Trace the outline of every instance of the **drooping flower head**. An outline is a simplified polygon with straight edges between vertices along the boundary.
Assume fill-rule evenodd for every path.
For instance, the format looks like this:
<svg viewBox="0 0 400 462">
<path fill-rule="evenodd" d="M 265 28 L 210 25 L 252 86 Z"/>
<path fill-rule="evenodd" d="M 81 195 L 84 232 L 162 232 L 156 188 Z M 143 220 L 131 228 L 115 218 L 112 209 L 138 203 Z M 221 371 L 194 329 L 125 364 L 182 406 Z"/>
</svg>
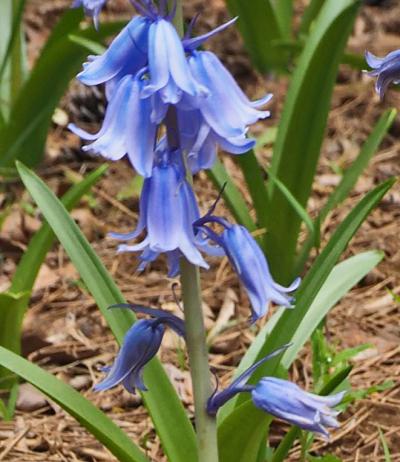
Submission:
<svg viewBox="0 0 400 462">
<path fill-rule="evenodd" d="M 210 169 L 214 165 L 217 155 L 218 147 L 222 148 L 226 152 L 234 154 L 242 154 L 254 148 L 255 140 L 248 138 L 245 132 L 239 136 L 231 138 L 225 138 L 217 134 L 214 129 L 210 127 L 205 120 L 200 110 L 193 110 L 191 111 L 178 109 L 177 113 L 178 117 L 179 132 L 181 141 L 181 145 L 187 154 L 188 158 L 188 164 L 193 174 L 203 169 Z"/>
<path fill-rule="evenodd" d="M 126 75 L 134 75 L 144 69 L 146 77 L 146 84 L 142 90 L 142 97 L 146 98 L 156 94 L 164 104 L 177 104 L 185 93 L 192 97 L 204 96 L 208 94 L 208 90 L 195 80 L 192 76 L 187 62 L 184 48 L 181 40 L 171 21 L 172 14 L 167 14 L 165 1 L 160 2 L 159 9 L 150 1 L 132 2 L 143 15 L 134 17 L 112 42 L 104 54 L 99 56 L 90 56 L 88 62 L 84 64 L 84 69 L 78 76 L 78 80 L 87 85 L 106 84 L 107 95 L 109 99 L 118 82 Z"/>
<path fill-rule="evenodd" d="M 268 94 L 259 101 L 251 102 L 239 87 L 229 72 L 222 64 L 214 53 L 207 51 L 193 51 L 189 59 L 190 69 L 195 79 L 201 83 L 209 92 L 209 96 L 199 103 L 194 100 L 189 98 L 193 106 L 199 109 L 206 123 L 221 137 L 229 139 L 243 136 L 246 134 L 248 126 L 271 115 L 268 111 L 261 111 L 257 109 L 263 106 L 270 101 L 272 95 Z"/>
<path fill-rule="evenodd" d="M 330 436 L 327 427 L 338 428 L 337 418 L 338 412 L 332 409 L 342 401 L 345 391 L 331 396 L 320 396 L 306 392 L 292 382 L 274 377 L 264 377 L 255 385 L 246 384 L 253 372 L 262 364 L 269 359 L 283 352 L 290 345 L 285 345 L 262 359 L 245 371 L 224 390 L 220 392 L 215 391 L 208 401 L 207 406 L 207 412 L 212 416 L 216 415 L 219 408 L 238 393 L 247 392 L 251 393 L 251 399 L 256 407 L 272 415 L 308 431 L 318 433 L 325 437 Z"/>
<path fill-rule="evenodd" d="M 93 142 L 83 147 L 83 151 L 89 151 L 114 161 L 118 160 L 127 155 L 131 164 L 139 174 L 145 177 L 151 176 L 154 162 L 154 146 L 157 126 L 151 121 L 150 115 L 152 110 L 150 99 L 142 99 L 140 95 L 144 82 L 140 75 L 127 75 L 122 78 L 113 94 L 107 109 L 102 127 L 98 133 L 91 134 L 77 127 L 73 124 L 69 124 L 69 129 L 85 140 Z"/>
<path fill-rule="evenodd" d="M 96 56 L 90 55 L 87 62 L 83 64 L 83 71 L 80 72 L 77 77 L 79 81 L 88 86 L 97 85 L 105 83 L 106 87 L 107 98 L 110 98 L 117 84 L 124 76 L 129 75 L 134 76 L 147 65 L 148 37 L 148 32 L 150 25 L 150 20 L 146 17 L 136 16 L 127 24 L 111 43 L 107 49 L 102 55 Z"/>
<path fill-rule="evenodd" d="M 98 27 L 98 19 L 101 11 L 107 0 L 74 0 L 74 1 L 71 7 L 74 8 L 83 7 L 86 15 L 91 16 L 93 20 L 96 30 Z"/>
<path fill-rule="evenodd" d="M 255 370 L 262 364 L 272 358 L 277 356 L 286 350 L 291 344 L 286 344 L 272 352 L 250 367 L 241 374 L 224 390 L 220 391 L 219 392 L 217 387 L 214 392 L 207 401 L 207 413 L 212 416 L 216 416 L 219 409 L 221 407 L 232 398 L 239 393 L 253 390 L 254 386 L 246 385 L 246 383 Z"/>
<path fill-rule="evenodd" d="M 110 237 L 125 241 L 135 239 L 145 230 L 146 236 L 143 241 L 135 245 L 119 245 L 119 252 L 133 252 L 142 251 L 142 259 L 144 264 L 154 260 L 160 253 L 165 252 L 173 258 L 180 254 L 184 256 L 192 263 L 201 267 L 209 268 L 197 247 L 198 243 L 193 228 L 193 222 L 199 218 L 198 206 L 191 186 L 185 178 L 185 173 L 182 163 L 182 153 L 178 150 L 172 151 L 167 150 L 156 153 L 156 161 L 153 167 L 151 177 L 145 179 L 140 200 L 140 218 L 136 229 L 132 232 L 127 234 L 111 233 Z"/>
<path fill-rule="evenodd" d="M 373 70 L 368 72 L 368 76 L 377 77 L 375 88 L 381 99 L 383 100 L 384 94 L 391 83 L 398 84 L 400 83 L 400 50 L 396 50 L 389 53 L 384 57 L 380 58 L 367 51 L 365 57 L 368 64 Z"/>
<path fill-rule="evenodd" d="M 196 51 L 208 38 L 230 26 L 236 18 L 206 34 L 191 39 L 190 34 L 194 21 L 183 39 L 179 37 L 171 22 L 174 12 L 167 13 L 166 2 L 162 1 L 157 8 L 151 0 L 131 1 L 142 15 L 133 18 L 113 41 L 105 53 L 100 56 L 90 56 L 78 78 L 85 85 L 105 84 L 107 98 L 109 102 L 103 127 L 97 134 L 90 134 L 71 124 L 70 129 L 85 140 L 93 141 L 83 149 L 116 161 L 127 154 L 133 167 L 146 178 L 151 175 L 154 157 L 152 153 L 156 144 L 156 127 L 163 122 L 168 123 L 165 119 L 170 105 L 175 105 L 179 121 L 178 127 L 181 147 L 188 155 L 188 162 L 193 174 L 203 168 L 210 168 L 214 163 L 218 146 L 230 153 L 239 154 L 246 152 L 254 146 L 254 141 L 247 138 L 248 125 L 268 116 L 270 112 L 257 109 L 269 101 L 271 94 L 258 101 L 252 102 L 245 96 L 227 70 L 213 53 Z"/>
<path fill-rule="evenodd" d="M 138 321 L 128 330 L 121 348 L 112 366 L 103 368 L 103 371 L 107 372 L 106 378 L 94 387 L 94 391 L 104 391 L 122 383 L 128 392 L 134 393 L 136 388 L 143 391 L 147 390 L 143 382 L 143 370 L 145 365 L 155 356 L 159 349 L 165 331 L 165 327 L 168 326 L 181 336 L 185 335 L 184 326 L 184 322 L 172 314 L 162 311 L 136 305 L 121 304 L 115 305 L 111 308 L 129 308 L 135 311 L 151 315 L 153 319 L 143 319 Z"/>
<path fill-rule="evenodd" d="M 253 402 L 258 408 L 305 430 L 318 433 L 325 437 L 329 437 L 328 427 L 335 428 L 340 427 L 336 418 L 339 413 L 332 408 L 338 405 L 343 399 L 345 392 L 341 392 L 330 396 L 321 396 L 306 392 L 295 384 L 289 381 L 272 377 L 264 377 L 251 392 Z"/>
<path fill-rule="evenodd" d="M 297 289 L 301 281 L 299 277 L 288 287 L 284 287 L 274 281 L 272 276 L 265 256 L 255 240 L 244 226 L 235 224 L 231 224 L 224 219 L 207 214 L 206 216 L 196 222 L 195 226 L 201 230 L 212 240 L 223 248 L 246 290 L 251 302 L 252 310 L 252 321 L 254 322 L 267 313 L 270 301 L 280 306 L 291 307 L 294 300 L 289 294 Z M 220 235 L 216 234 L 207 224 L 214 222 L 224 226 L 224 232 Z"/>
</svg>

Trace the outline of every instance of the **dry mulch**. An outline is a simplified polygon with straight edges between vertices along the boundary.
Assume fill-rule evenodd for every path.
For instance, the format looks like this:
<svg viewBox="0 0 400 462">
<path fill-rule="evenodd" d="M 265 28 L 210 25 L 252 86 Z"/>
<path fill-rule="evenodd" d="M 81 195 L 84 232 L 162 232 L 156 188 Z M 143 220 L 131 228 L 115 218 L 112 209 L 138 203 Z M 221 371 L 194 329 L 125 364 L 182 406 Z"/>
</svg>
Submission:
<svg viewBox="0 0 400 462">
<path fill-rule="evenodd" d="M 382 249 L 386 255 L 384 261 L 374 270 L 334 308 L 327 320 L 327 336 L 340 349 L 371 343 L 374 347 L 355 357 L 351 385 L 358 390 L 392 379 L 396 384 L 387 391 L 373 394 L 353 405 L 341 418 L 341 428 L 334 432 L 330 441 L 315 440 L 315 454 L 334 453 L 345 461 L 384 461 L 379 429 L 383 432 L 392 454 L 392 461 L 400 461 L 400 348 L 399 305 L 390 293 L 400 294 L 400 237 L 398 232 L 400 189 L 396 184 L 353 239 L 344 257 L 370 249 Z M 23 351 L 28 358 L 72 385 L 106 412 L 144 448 L 152 460 L 159 462 L 164 460 L 160 446 L 140 397 L 128 395 L 120 386 L 103 394 L 94 394 L 90 387 L 102 377 L 99 366 L 112 361 L 116 351 L 116 345 L 94 302 L 80 282 L 79 277 L 62 248 L 56 244 L 49 254 L 37 280 L 24 326 Z M 138 198 L 132 186 L 132 174 L 123 161 L 110 166 L 109 171 L 72 214 L 129 301 L 151 305 L 177 312 L 171 292 L 172 281 L 166 278 L 164 262 L 159 261 L 142 275 L 135 273 L 136 258 L 132 255 L 115 255 L 115 242 L 104 238 L 107 231 L 131 229 L 137 221 Z M 8 423 L 0 421 L 0 461 L 111 461 L 115 459 L 71 418 L 58 407 L 24 385 L 21 389 L 15 421 Z M 388 107 L 400 107 L 400 93 L 390 90 L 384 103 L 379 102 L 370 79 L 360 73 L 343 66 L 334 95 L 327 134 L 309 208 L 311 215 L 316 214 L 340 178 L 336 171 L 349 165 L 380 114 Z M 226 261 L 214 260 L 210 272 L 203 272 L 204 308 L 208 328 L 224 328 L 213 339 L 209 360 L 223 383 L 227 383 L 232 372 L 259 329 L 247 329 L 248 301 Z M 104 110 L 101 92 L 88 90 L 74 83 L 62 104 L 48 143 L 46 161 L 38 172 L 57 193 L 62 193 L 69 184 L 72 172 L 83 174 L 99 165 L 98 161 L 83 156 L 79 150 L 80 142 L 65 129 L 65 118 L 94 129 Z M 10 183 L 0 190 L 0 204 L 14 199 L 15 203 L 0 233 L 1 256 L 0 289 L 5 289 L 30 238 L 41 223 L 37 211 L 31 214 L 30 199 L 17 183 Z M 267 90 L 275 94 L 272 106 L 273 119 L 255 128 L 256 134 L 277 124 L 287 86 L 286 80 L 259 76 L 252 71 L 238 35 L 232 30 L 213 40 L 212 45 L 239 79 L 249 95 L 256 96 Z M 400 6 L 393 1 L 380 8 L 365 7 L 357 20 L 350 44 L 351 51 L 362 52 L 367 48 L 381 55 L 400 46 L 399 18 Z M 397 119 L 381 147 L 351 195 L 340 208 L 329 216 L 323 228 L 326 237 L 368 190 L 380 182 L 400 173 L 399 152 L 400 119 Z M 50 2 L 31 1 L 26 18 L 31 60 L 35 57 L 49 29 L 68 1 L 59 0 Z M 193 411 L 189 372 L 180 363 L 177 351 L 180 345 L 174 336 L 167 334 L 160 356 L 189 412 Z M 203 12 L 198 27 L 202 32 L 226 19 L 223 0 L 213 0 Z M 308 388 L 312 385 L 310 348 L 305 348 L 291 371 L 293 378 Z M 195 186 L 202 209 L 206 209 L 217 195 L 204 173 L 196 178 Z M 123 0 L 111 2 L 110 17 L 124 16 Z M 277 444 L 285 426 L 275 423 L 270 444 Z M 229 157 L 223 158 L 232 175 L 240 181 L 242 177 Z M 271 153 L 267 148 L 257 154 L 267 163 Z M 292 452 L 289 460 L 293 462 L 300 458 L 297 446 Z M 190 5 L 193 10 L 205 3 L 197 0 Z M 221 203 L 219 212 L 227 213 Z M 239 183 L 247 200 L 245 188 Z"/>
</svg>

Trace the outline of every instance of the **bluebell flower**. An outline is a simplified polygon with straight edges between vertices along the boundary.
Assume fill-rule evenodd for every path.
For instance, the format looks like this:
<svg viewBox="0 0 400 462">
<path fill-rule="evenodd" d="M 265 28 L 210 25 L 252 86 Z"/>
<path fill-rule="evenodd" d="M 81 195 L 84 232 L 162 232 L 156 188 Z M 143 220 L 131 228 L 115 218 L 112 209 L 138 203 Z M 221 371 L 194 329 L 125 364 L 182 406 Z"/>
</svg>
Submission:
<svg viewBox="0 0 400 462">
<path fill-rule="evenodd" d="M 367 73 L 371 76 L 377 77 L 375 88 L 381 99 L 383 99 L 386 90 L 391 83 L 398 84 L 400 83 L 400 50 L 396 50 L 389 53 L 384 57 L 380 58 L 367 51 L 365 57 L 368 64 L 373 70 Z"/>
<path fill-rule="evenodd" d="M 339 413 L 331 408 L 339 404 L 343 399 L 345 392 L 341 392 L 330 396 L 319 396 L 305 391 L 295 384 L 289 381 L 272 377 L 264 377 L 254 388 L 251 393 L 253 402 L 258 408 L 305 430 L 321 434 L 326 437 L 330 437 L 327 427 L 335 428 L 340 427 L 336 418 Z"/>
<path fill-rule="evenodd" d="M 234 154 L 241 154 L 246 152 L 254 147 L 255 141 L 246 137 L 245 132 L 240 136 L 232 138 L 224 138 L 216 133 L 206 122 L 203 117 L 200 110 L 194 110 L 190 111 L 184 110 L 178 110 L 178 122 L 181 145 L 187 154 L 188 158 L 188 164 L 193 174 L 203 169 L 208 169 L 212 167 L 216 159 L 218 147 L 220 147 L 225 151 Z"/>
<path fill-rule="evenodd" d="M 115 307 L 124 308 L 128 307 L 136 312 L 141 312 L 153 316 L 153 319 L 143 319 L 135 322 L 127 332 L 120 350 L 112 366 L 103 368 L 103 371 L 107 372 L 106 378 L 94 387 L 94 391 L 101 391 L 109 389 L 121 383 L 129 392 L 134 393 L 136 388 L 142 391 L 147 391 L 143 381 L 143 371 L 144 367 L 158 352 L 165 330 L 165 325 L 171 328 L 180 335 L 184 337 L 184 321 L 171 314 L 163 311 L 134 305 L 122 304 L 112 306 Z"/>
<path fill-rule="evenodd" d="M 210 91 L 208 97 L 204 98 L 200 101 L 193 98 L 187 98 L 187 101 L 195 108 L 199 109 L 205 121 L 212 130 L 222 138 L 227 139 L 242 137 L 246 134 L 248 126 L 270 115 L 269 111 L 261 111 L 256 108 L 264 106 L 273 96 L 269 94 L 260 100 L 251 102 L 239 87 L 233 77 L 220 61 L 214 53 L 207 51 L 193 51 L 189 59 L 189 65 L 194 78 Z"/>
<path fill-rule="evenodd" d="M 73 8 L 83 7 L 86 15 L 91 16 L 93 20 L 96 30 L 98 27 L 98 19 L 101 11 L 107 0 L 74 0 L 72 7 Z"/>
<path fill-rule="evenodd" d="M 331 396 L 320 396 L 306 392 L 292 382 L 274 377 L 264 377 L 255 385 L 250 385 L 246 383 L 252 374 L 259 366 L 272 357 L 276 356 L 290 345 L 285 345 L 260 360 L 244 372 L 224 390 L 220 392 L 215 391 L 208 401 L 207 406 L 207 411 L 211 416 L 215 416 L 219 408 L 238 393 L 247 392 L 251 393 L 251 399 L 256 407 L 272 415 L 308 431 L 318 433 L 326 437 L 330 436 L 326 427 L 338 428 L 337 418 L 338 412 L 332 409 L 342 401 L 345 391 Z"/>
<path fill-rule="evenodd" d="M 206 87 L 196 81 L 190 70 L 185 53 L 182 42 L 174 26 L 169 21 L 162 18 L 159 18 L 150 25 L 149 32 L 148 59 L 149 82 L 142 92 L 142 96 L 145 98 L 154 94 L 158 93 L 163 103 L 176 104 L 179 102 L 184 94 L 196 98 L 201 97 L 202 99 L 209 94 Z"/>
<path fill-rule="evenodd" d="M 107 98 L 109 98 L 118 82 L 126 75 L 134 75 L 145 67 L 147 78 L 147 84 L 142 92 L 143 99 L 154 95 L 156 100 L 153 104 L 177 104 L 184 94 L 195 98 L 208 95 L 208 90 L 194 79 L 190 71 L 182 41 L 171 22 L 171 15 L 166 15 L 166 2 L 162 1 L 158 10 L 153 3 L 148 1 L 141 2 L 133 2 L 143 15 L 133 18 L 114 40 L 104 54 L 100 56 L 90 56 L 88 62 L 84 64 L 84 69 L 78 76 L 78 80 L 87 85 L 95 85 L 106 83 Z"/>
<path fill-rule="evenodd" d="M 249 391 L 251 392 L 255 387 L 252 385 L 247 385 L 246 383 L 255 370 L 262 364 L 272 358 L 277 356 L 286 350 L 291 344 L 286 344 L 272 352 L 248 368 L 241 374 L 224 390 L 220 391 L 216 388 L 213 394 L 209 398 L 207 402 L 207 413 L 211 416 L 216 416 L 219 409 L 221 407 L 232 398 L 239 393 Z"/>
<path fill-rule="evenodd" d="M 107 98 L 110 98 L 117 83 L 126 75 L 135 75 L 147 65 L 148 57 L 148 33 L 151 22 L 147 17 L 136 16 L 132 19 L 122 30 L 111 43 L 107 49 L 102 55 L 96 56 L 91 55 L 83 66 L 83 71 L 80 72 L 77 77 L 83 84 L 91 86 L 106 83 Z"/>
<path fill-rule="evenodd" d="M 171 257 L 176 259 L 182 253 L 190 262 L 204 268 L 209 268 L 197 247 L 198 243 L 193 228 L 193 222 L 199 218 L 198 208 L 192 187 L 187 181 L 182 163 L 182 152 L 178 151 L 166 151 L 158 152 L 152 171 L 151 177 L 145 179 L 140 200 L 140 215 L 137 227 L 133 232 L 127 234 L 111 233 L 111 237 L 121 240 L 131 240 L 136 238 L 146 229 L 146 236 L 143 241 L 135 245 L 119 245 L 119 252 L 130 252 L 143 251 L 141 258 L 144 263 L 152 261 L 161 253 L 170 253 Z"/>
<path fill-rule="evenodd" d="M 119 83 L 110 100 L 102 127 L 98 133 L 91 134 L 77 127 L 73 124 L 69 124 L 69 129 L 85 140 L 93 142 L 83 147 L 83 150 L 93 152 L 113 161 L 118 160 L 127 155 L 132 165 L 138 173 L 145 177 L 151 176 L 154 159 L 154 146 L 157 126 L 151 120 L 150 116 L 152 109 L 150 100 L 141 98 L 140 94 L 144 84 L 140 76 L 134 76 L 126 75 Z"/>
<path fill-rule="evenodd" d="M 291 307 L 295 299 L 289 294 L 297 289 L 302 279 L 298 278 L 288 287 L 284 287 L 274 281 L 272 276 L 265 256 L 255 240 L 244 226 L 229 223 L 225 220 L 220 218 L 206 215 L 205 217 L 197 221 L 195 225 L 205 232 L 207 236 L 223 248 L 240 280 L 244 286 L 250 299 L 252 310 L 252 323 L 267 314 L 270 301 L 280 306 Z M 215 222 L 222 225 L 224 229 L 223 233 L 219 236 L 206 225 L 207 222 Z"/>
<path fill-rule="evenodd" d="M 110 306 L 109 309 L 121 308 L 124 309 L 129 309 L 134 312 L 137 313 L 145 314 L 162 321 L 165 326 L 170 328 L 177 334 L 183 338 L 185 338 L 185 325 L 183 320 L 172 314 L 163 310 L 159 309 L 152 308 L 145 306 L 136 304 L 124 303 L 119 303 Z M 179 305 L 179 302 L 176 303 Z"/>
</svg>

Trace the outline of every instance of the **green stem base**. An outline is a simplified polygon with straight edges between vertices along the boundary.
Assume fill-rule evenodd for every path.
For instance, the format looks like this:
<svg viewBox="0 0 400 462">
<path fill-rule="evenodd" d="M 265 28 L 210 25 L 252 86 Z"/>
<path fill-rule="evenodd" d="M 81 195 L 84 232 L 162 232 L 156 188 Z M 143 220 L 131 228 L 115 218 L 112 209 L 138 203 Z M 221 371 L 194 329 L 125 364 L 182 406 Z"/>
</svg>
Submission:
<svg viewBox="0 0 400 462">
<path fill-rule="evenodd" d="M 218 462 L 218 453 L 216 420 L 208 415 L 206 411 L 206 407 L 207 401 L 212 392 L 211 377 L 208 361 L 208 356 L 201 298 L 201 289 L 200 284 L 199 269 L 185 259 L 182 259 L 181 266 L 181 279 L 186 329 L 186 338 L 193 388 L 195 411 L 196 430 L 198 445 L 199 462 Z"/>
</svg>

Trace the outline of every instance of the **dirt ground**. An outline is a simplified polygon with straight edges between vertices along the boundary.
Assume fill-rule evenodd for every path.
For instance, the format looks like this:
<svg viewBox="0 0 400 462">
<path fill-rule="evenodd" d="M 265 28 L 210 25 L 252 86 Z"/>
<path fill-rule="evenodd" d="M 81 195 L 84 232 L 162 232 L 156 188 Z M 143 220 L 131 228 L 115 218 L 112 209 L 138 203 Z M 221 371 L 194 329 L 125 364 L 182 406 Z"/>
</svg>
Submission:
<svg viewBox="0 0 400 462">
<path fill-rule="evenodd" d="M 386 254 L 383 262 L 374 270 L 337 305 L 328 317 L 327 330 L 330 340 L 340 349 L 371 342 L 373 347 L 354 358 L 351 385 L 357 390 L 392 379 L 396 384 L 388 390 L 370 395 L 353 406 L 340 417 L 341 428 L 332 433 L 331 441 L 315 440 L 313 454 L 333 453 L 346 462 L 385 461 L 379 431 L 383 432 L 391 452 L 393 462 L 400 461 L 400 305 L 389 291 L 400 295 L 400 234 L 398 228 L 400 212 L 400 190 L 398 183 L 373 212 L 352 241 L 344 257 L 370 249 L 380 249 Z M 92 299 L 79 280 L 79 276 L 61 247 L 57 243 L 48 255 L 36 283 L 24 325 L 23 350 L 26 357 L 68 382 L 105 411 L 144 448 L 153 461 L 164 462 L 159 442 L 139 396 L 130 396 L 121 386 L 102 394 L 92 392 L 92 385 L 102 377 L 99 367 L 114 360 L 116 344 Z M 104 238 L 108 231 L 132 229 L 138 220 L 138 196 L 132 184 L 133 174 L 123 161 L 111 165 L 108 172 L 72 214 L 128 300 L 176 311 L 171 291 L 172 280 L 166 278 L 164 261 L 157 262 L 143 274 L 135 274 L 136 260 L 134 255 L 115 255 L 115 241 Z M 37 461 L 112 461 L 116 459 L 61 409 L 24 384 L 20 392 L 16 416 L 14 422 L 0 422 L 0 461 L 26 462 Z M 349 166 L 380 114 L 388 107 L 400 107 L 400 93 L 390 90 L 382 104 L 374 92 L 372 80 L 360 72 L 342 66 L 333 98 L 327 134 L 309 208 L 311 215 L 316 214 L 340 178 L 336 169 Z M 247 329 L 248 301 L 226 261 L 215 260 L 210 271 L 202 273 L 206 322 L 209 329 L 222 323 L 225 328 L 214 339 L 209 358 L 223 385 L 228 382 L 232 372 L 262 324 L 251 330 Z M 41 177 L 59 194 L 66 190 L 72 176 L 90 171 L 102 162 L 80 152 L 80 141 L 65 128 L 68 120 L 94 130 L 104 114 L 104 103 L 101 91 L 86 88 L 74 81 L 60 106 L 48 141 L 46 161 L 38 170 Z M 17 182 L 10 182 L 0 189 L 0 206 L 13 199 L 15 203 L 0 233 L 0 290 L 6 289 L 17 264 L 30 238 L 40 225 L 40 217 L 29 196 Z M 257 75 L 252 69 L 238 34 L 232 29 L 212 40 L 210 46 L 227 64 L 250 96 L 255 97 L 267 91 L 274 94 L 271 119 L 255 127 L 254 133 L 259 134 L 278 123 L 287 87 L 287 79 Z M 357 20 L 349 45 L 351 52 L 363 53 L 366 48 L 380 55 L 400 47 L 400 4 L 394 0 L 377 7 L 364 7 Z M 323 229 L 327 236 L 364 194 L 381 181 L 400 174 L 400 119 L 397 118 L 387 137 L 354 190 L 343 206 L 328 217 Z M 66 0 L 33 0 L 27 4 L 26 23 L 30 60 L 34 60 L 48 32 L 63 9 L 70 3 Z M 178 342 L 174 336 L 167 334 L 159 355 L 189 412 L 193 411 L 189 372 L 182 368 L 177 353 Z M 223 0 L 208 0 L 206 9 L 202 0 L 191 1 L 187 13 L 202 11 L 197 31 L 203 32 L 228 18 Z M 303 386 L 311 387 L 310 348 L 302 351 L 291 372 L 292 377 Z M 195 188 L 203 211 L 211 204 L 217 194 L 203 172 L 195 179 Z M 126 17 L 123 0 L 111 0 L 108 17 Z M 230 158 L 223 153 L 224 162 L 248 199 L 239 172 Z M 270 443 L 277 444 L 286 426 L 275 421 Z M 299 461 L 299 447 L 294 447 L 290 455 L 290 462 Z M 270 148 L 258 152 L 260 159 L 268 163 Z M 303 3 L 296 1 L 299 14 Z M 221 203 L 221 213 L 227 213 Z"/>
</svg>

